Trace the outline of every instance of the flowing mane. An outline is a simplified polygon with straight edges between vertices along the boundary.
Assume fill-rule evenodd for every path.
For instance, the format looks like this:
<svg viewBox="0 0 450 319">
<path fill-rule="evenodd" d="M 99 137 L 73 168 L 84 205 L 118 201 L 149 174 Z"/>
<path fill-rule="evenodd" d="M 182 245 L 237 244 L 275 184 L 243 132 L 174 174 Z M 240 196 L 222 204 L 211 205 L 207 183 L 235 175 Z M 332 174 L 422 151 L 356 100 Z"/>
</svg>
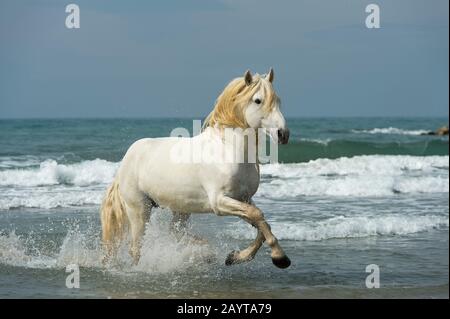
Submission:
<svg viewBox="0 0 450 319">
<path fill-rule="evenodd" d="M 233 80 L 226 86 L 224 90 L 217 99 L 213 110 L 206 118 L 203 125 L 203 130 L 207 127 L 217 127 L 221 128 L 230 127 L 239 127 L 244 129 L 249 127 L 244 115 L 246 106 L 247 106 L 255 93 L 262 88 L 264 92 L 264 100 L 262 106 L 265 112 L 269 113 L 272 110 L 274 102 L 278 100 L 272 85 L 269 81 L 265 80 L 263 76 L 257 74 L 253 76 L 253 82 L 247 85 L 243 76 Z"/>
</svg>

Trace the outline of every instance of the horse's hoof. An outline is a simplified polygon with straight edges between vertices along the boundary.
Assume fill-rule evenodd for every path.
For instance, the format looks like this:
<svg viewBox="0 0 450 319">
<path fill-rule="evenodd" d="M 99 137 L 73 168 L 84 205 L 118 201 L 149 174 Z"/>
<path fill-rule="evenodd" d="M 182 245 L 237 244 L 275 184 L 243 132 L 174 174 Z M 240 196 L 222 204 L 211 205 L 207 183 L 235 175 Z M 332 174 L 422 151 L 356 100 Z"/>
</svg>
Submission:
<svg viewBox="0 0 450 319">
<path fill-rule="evenodd" d="M 225 265 L 229 266 L 234 264 L 237 263 L 236 255 L 239 253 L 236 251 L 231 251 L 233 252 L 229 253 L 225 261 Z"/>
<path fill-rule="evenodd" d="M 273 264 L 279 268 L 283 268 L 281 269 L 287 268 L 289 267 L 291 263 L 290 259 L 286 256 L 282 256 L 284 257 L 272 258 L 272 260 Z"/>
</svg>

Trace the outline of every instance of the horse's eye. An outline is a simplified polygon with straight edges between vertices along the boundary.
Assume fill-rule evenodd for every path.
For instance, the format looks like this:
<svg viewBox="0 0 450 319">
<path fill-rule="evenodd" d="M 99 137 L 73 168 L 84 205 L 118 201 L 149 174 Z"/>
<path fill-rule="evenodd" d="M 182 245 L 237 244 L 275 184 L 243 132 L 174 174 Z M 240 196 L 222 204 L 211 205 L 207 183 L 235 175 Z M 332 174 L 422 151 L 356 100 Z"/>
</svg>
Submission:
<svg viewBox="0 0 450 319">
<path fill-rule="evenodd" d="M 255 103 L 257 104 L 261 104 L 261 100 L 259 99 L 255 99 Z"/>
</svg>

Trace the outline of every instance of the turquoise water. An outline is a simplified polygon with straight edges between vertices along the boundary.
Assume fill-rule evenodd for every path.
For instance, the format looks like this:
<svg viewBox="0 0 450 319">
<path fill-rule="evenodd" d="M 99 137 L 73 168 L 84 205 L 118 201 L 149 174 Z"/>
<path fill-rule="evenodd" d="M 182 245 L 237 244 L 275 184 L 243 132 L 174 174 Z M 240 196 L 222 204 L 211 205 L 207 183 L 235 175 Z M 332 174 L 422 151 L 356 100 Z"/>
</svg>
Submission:
<svg viewBox="0 0 450 319">
<path fill-rule="evenodd" d="M 254 199 L 264 212 L 275 234 L 292 261 L 292 266 L 285 270 L 276 269 L 271 263 L 268 249 L 265 245 L 251 263 L 228 267 L 223 264 L 227 254 L 232 250 L 246 247 L 255 236 L 254 231 L 240 220 L 209 215 L 193 215 L 190 224 L 191 231 L 208 239 L 209 245 L 199 245 L 174 239 L 168 231 L 170 212 L 163 209 L 155 210 L 143 244 L 143 255 L 138 265 L 132 266 L 125 248 L 116 264 L 106 266 L 101 263 L 99 205 L 103 194 L 129 145 L 137 139 L 145 137 L 168 136 L 175 127 L 184 127 L 192 131 L 192 119 L 43 120 L 0 120 L 0 297 L 101 297 L 282 297 L 299 298 L 322 297 L 360 298 L 403 297 L 448 297 L 449 219 L 448 137 L 420 135 L 448 124 L 448 118 L 313 118 L 309 119 L 288 119 L 291 135 L 290 144 L 279 147 L 280 164 L 263 165 L 261 185 Z M 380 269 L 380 289 L 367 289 L 365 285 L 365 267 L 376 263 Z M 80 289 L 67 289 L 65 267 L 70 264 L 80 265 Z"/>
<path fill-rule="evenodd" d="M 448 155 L 448 137 L 422 136 L 421 133 L 433 131 L 449 122 L 444 118 L 315 118 L 311 119 L 289 119 L 288 124 L 291 131 L 290 143 L 280 149 L 280 162 L 302 162 L 319 158 L 335 158 L 346 156 L 377 154 L 388 155 Z M 140 138 L 146 137 L 169 136 L 173 129 L 179 127 L 187 128 L 192 134 L 192 119 L 117 119 L 113 120 L 0 120 L 0 137 L 1 145 L 0 156 L 34 156 L 42 159 L 57 158 L 66 163 L 72 163 L 82 160 L 89 160 L 100 158 L 112 161 L 119 161 L 130 144 Z M 382 133 L 376 135 L 376 129 L 381 129 Z"/>
</svg>

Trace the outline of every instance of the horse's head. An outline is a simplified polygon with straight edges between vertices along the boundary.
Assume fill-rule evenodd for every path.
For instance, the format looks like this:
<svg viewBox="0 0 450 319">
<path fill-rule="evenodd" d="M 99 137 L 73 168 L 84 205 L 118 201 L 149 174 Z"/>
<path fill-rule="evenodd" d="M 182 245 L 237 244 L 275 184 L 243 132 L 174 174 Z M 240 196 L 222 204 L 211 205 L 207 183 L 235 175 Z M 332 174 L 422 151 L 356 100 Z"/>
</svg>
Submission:
<svg viewBox="0 0 450 319">
<path fill-rule="evenodd" d="M 260 76 L 257 74 L 254 76 L 251 75 L 250 71 L 246 71 L 244 75 L 244 80 L 247 86 L 251 87 L 254 86 L 255 88 L 248 97 L 250 98 L 244 112 L 246 121 L 249 127 L 254 128 L 263 128 L 270 129 L 271 134 L 277 134 L 279 143 L 283 144 L 287 144 L 289 137 L 289 130 L 287 127 L 286 122 L 280 108 L 280 99 L 276 94 L 273 87 L 274 73 L 272 67 L 267 75 Z"/>
<path fill-rule="evenodd" d="M 218 98 L 214 109 L 205 121 L 206 126 L 232 127 L 251 128 L 255 129 L 262 128 L 268 129 L 273 139 L 278 139 L 279 143 L 286 144 L 289 138 L 289 131 L 287 127 L 285 119 L 280 110 L 280 100 L 275 91 L 272 84 L 274 79 L 274 73 L 271 68 L 267 75 L 251 74 L 250 71 L 246 71 L 243 77 L 236 78 L 230 82 Z"/>
</svg>

